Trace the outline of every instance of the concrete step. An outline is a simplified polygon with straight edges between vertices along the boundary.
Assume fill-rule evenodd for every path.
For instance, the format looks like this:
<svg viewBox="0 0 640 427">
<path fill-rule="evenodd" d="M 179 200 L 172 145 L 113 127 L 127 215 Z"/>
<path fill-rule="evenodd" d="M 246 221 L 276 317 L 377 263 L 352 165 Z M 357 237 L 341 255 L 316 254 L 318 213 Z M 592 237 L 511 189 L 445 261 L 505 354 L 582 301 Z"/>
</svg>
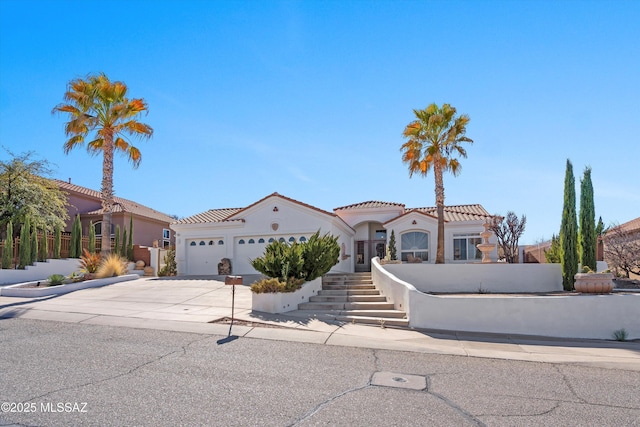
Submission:
<svg viewBox="0 0 640 427">
<path fill-rule="evenodd" d="M 378 295 L 380 294 L 379 290 L 375 289 L 343 289 L 339 290 L 331 289 L 324 289 L 319 291 L 317 295 L 328 296 L 337 296 L 360 295 Z"/>
<path fill-rule="evenodd" d="M 371 317 L 365 316 L 340 315 L 335 317 L 336 320 L 341 321 L 352 323 L 358 323 L 384 326 L 409 327 L 409 322 L 407 319 L 393 318 Z"/>
<path fill-rule="evenodd" d="M 371 284 L 323 284 L 322 289 L 325 290 L 374 290 L 376 289 L 375 285 Z"/>
<path fill-rule="evenodd" d="M 379 295 L 358 295 L 336 296 L 316 295 L 309 298 L 309 302 L 386 302 L 386 297 Z"/>
<path fill-rule="evenodd" d="M 349 316 L 368 317 L 385 318 L 389 318 L 406 319 L 406 312 L 398 310 L 345 310 L 340 312 L 340 315 Z"/>
<path fill-rule="evenodd" d="M 394 310 L 394 306 L 393 303 L 383 302 L 341 302 L 338 301 L 334 302 L 307 302 L 298 304 L 298 309 L 301 310 L 326 311 L 341 310 Z"/>
</svg>

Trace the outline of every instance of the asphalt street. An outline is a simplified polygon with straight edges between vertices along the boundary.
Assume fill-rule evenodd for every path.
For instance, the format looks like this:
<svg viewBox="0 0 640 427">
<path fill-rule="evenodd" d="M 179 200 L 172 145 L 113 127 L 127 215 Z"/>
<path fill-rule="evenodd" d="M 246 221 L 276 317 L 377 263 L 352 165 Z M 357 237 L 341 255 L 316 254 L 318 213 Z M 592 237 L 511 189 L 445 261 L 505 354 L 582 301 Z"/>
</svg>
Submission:
<svg viewBox="0 0 640 427">
<path fill-rule="evenodd" d="M 34 320 L 13 318 L 0 320 L 0 425 L 39 426 L 302 426 L 321 425 L 344 426 L 422 426 L 501 425 L 624 426 L 640 425 L 640 372 L 587 366 L 479 358 L 244 338 L 230 339 L 217 335 Z"/>
</svg>

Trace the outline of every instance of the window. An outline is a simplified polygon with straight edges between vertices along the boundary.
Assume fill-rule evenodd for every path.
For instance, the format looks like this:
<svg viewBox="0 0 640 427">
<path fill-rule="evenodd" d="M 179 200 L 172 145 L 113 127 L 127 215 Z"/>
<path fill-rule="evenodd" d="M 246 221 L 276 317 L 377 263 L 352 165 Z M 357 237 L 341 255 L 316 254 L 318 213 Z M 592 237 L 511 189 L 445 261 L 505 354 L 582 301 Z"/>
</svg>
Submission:
<svg viewBox="0 0 640 427">
<path fill-rule="evenodd" d="M 209 245 L 213 245 L 214 244 L 213 240 L 210 240 L 208 244 Z"/>
<path fill-rule="evenodd" d="M 423 232 L 408 232 L 401 235 L 401 260 L 405 262 L 409 260 L 409 256 L 416 258 L 419 258 L 423 261 L 429 261 L 428 244 L 428 234 Z"/>
<path fill-rule="evenodd" d="M 102 221 L 95 223 L 94 226 L 96 236 L 102 236 Z M 111 235 L 114 236 L 115 234 L 115 224 L 112 223 L 111 226 Z"/>
<path fill-rule="evenodd" d="M 280 239 L 279 237 L 279 242 L 285 243 L 283 242 L 285 242 L 285 240 L 282 236 Z"/>
<path fill-rule="evenodd" d="M 375 233 L 375 239 L 378 240 L 386 240 L 387 236 L 386 234 L 386 230 L 376 230 Z"/>
<path fill-rule="evenodd" d="M 200 241 L 199 244 L 200 246 L 204 246 L 205 244 L 205 242 L 204 241 Z"/>
<path fill-rule="evenodd" d="M 251 244 L 255 244 L 255 240 L 252 238 L 253 239 L 249 239 L 248 243 Z"/>
<path fill-rule="evenodd" d="M 168 229 L 163 229 L 163 239 L 169 240 L 170 238 L 170 230 Z"/>
<path fill-rule="evenodd" d="M 194 241 L 193 240 L 190 244 L 190 246 L 196 246 L 196 242 Z"/>
<path fill-rule="evenodd" d="M 275 239 L 273 238 L 271 238 L 267 241 L 270 243 L 274 242 Z"/>
<path fill-rule="evenodd" d="M 295 236 L 294 238 L 293 236 L 289 238 L 289 242 L 292 243 L 296 241 Z"/>
<path fill-rule="evenodd" d="M 224 245 L 224 241 L 223 240 L 219 240 L 218 243 L 218 245 Z"/>
<path fill-rule="evenodd" d="M 307 240 L 305 236 L 301 236 L 299 240 L 301 242 L 306 242 L 306 240 Z"/>
<path fill-rule="evenodd" d="M 265 243 L 265 240 L 262 238 L 261 237 L 258 241 L 258 243 Z"/>
<path fill-rule="evenodd" d="M 245 240 L 244 239 L 240 239 L 238 243 L 241 244 L 245 244 Z"/>
<path fill-rule="evenodd" d="M 454 260 L 482 260 L 482 253 L 476 246 L 481 243 L 481 239 L 480 235 L 476 233 L 477 234 L 454 234 L 453 246 L 454 254 Z"/>
</svg>

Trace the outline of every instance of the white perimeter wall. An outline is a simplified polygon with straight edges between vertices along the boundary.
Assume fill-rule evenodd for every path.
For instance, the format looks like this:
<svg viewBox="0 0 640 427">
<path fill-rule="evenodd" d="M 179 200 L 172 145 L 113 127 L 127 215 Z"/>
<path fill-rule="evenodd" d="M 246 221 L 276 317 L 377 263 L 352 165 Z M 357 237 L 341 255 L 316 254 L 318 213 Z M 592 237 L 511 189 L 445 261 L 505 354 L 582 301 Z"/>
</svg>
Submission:
<svg viewBox="0 0 640 427">
<path fill-rule="evenodd" d="M 382 267 L 401 280 L 412 284 L 418 290 L 422 292 L 465 292 L 478 293 L 480 289 L 484 292 L 498 293 L 502 292 L 513 293 L 526 293 L 562 291 L 562 274 L 560 264 L 510 264 L 502 263 L 480 264 L 439 264 L 422 263 L 418 264 L 387 264 Z"/>
<path fill-rule="evenodd" d="M 51 259 L 46 262 L 37 262 L 32 266 L 26 266 L 25 270 L 3 269 L 0 270 L 0 285 L 13 284 L 47 279 L 50 275 L 57 274 L 67 276 L 74 272 L 79 272 L 80 268 L 80 259 L 70 258 L 68 259 Z"/>
<path fill-rule="evenodd" d="M 372 275 L 375 283 L 393 302 L 397 309 L 400 303 L 406 307 L 411 327 L 415 328 L 507 334 L 517 334 L 569 338 L 596 339 L 611 339 L 614 331 L 625 328 L 629 339 L 640 339 L 640 294 L 578 295 L 556 296 L 510 296 L 485 294 L 471 295 L 430 295 L 420 292 L 410 283 L 401 280 L 381 267 L 377 259 L 372 264 Z"/>
</svg>

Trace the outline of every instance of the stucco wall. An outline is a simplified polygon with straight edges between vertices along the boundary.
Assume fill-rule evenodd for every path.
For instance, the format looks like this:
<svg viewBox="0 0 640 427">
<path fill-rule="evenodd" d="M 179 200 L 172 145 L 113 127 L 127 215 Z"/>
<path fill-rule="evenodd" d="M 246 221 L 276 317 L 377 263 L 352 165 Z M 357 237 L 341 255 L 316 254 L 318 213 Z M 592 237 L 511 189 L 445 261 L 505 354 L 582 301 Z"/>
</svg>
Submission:
<svg viewBox="0 0 640 427">
<path fill-rule="evenodd" d="M 375 284 L 381 287 L 395 304 L 400 300 L 409 305 L 407 311 L 411 328 L 415 328 L 507 334 L 515 334 L 570 338 L 595 339 L 611 339 L 614 331 L 625 328 L 629 339 L 640 339 L 640 294 L 581 295 L 545 296 L 511 296 L 484 294 L 472 295 L 430 295 L 418 291 L 411 284 L 401 280 L 382 268 L 375 259 L 372 265 L 372 274 Z"/>
<path fill-rule="evenodd" d="M 611 339 L 614 331 L 625 328 L 629 339 L 640 339 L 640 294 L 583 295 L 561 296 L 520 296 L 516 297 L 484 295 L 472 296 L 439 296 L 417 293 L 412 295 L 410 325 L 415 328 L 421 328 L 492 333 L 516 334 L 571 338 L 596 339 Z"/>
<path fill-rule="evenodd" d="M 9 269 L 0 269 L 0 285 L 12 284 L 46 279 L 53 274 L 59 274 L 67 276 L 73 272 L 77 272 L 80 270 L 79 259 L 71 258 L 69 259 L 51 259 L 46 262 L 37 262 L 32 266 L 26 266 L 25 270 Z"/>
<path fill-rule="evenodd" d="M 422 292 L 469 292 L 476 293 L 480 291 L 489 292 L 525 293 L 562 291 L 562 273 L 560 264 L 511 264 L 501 263 L 479 264 L 434 264 L 423 263 L 419 264 L 387 264 L 382 267 L 401 280 L 412 284 L 418 290 Z"/>
</svg>

